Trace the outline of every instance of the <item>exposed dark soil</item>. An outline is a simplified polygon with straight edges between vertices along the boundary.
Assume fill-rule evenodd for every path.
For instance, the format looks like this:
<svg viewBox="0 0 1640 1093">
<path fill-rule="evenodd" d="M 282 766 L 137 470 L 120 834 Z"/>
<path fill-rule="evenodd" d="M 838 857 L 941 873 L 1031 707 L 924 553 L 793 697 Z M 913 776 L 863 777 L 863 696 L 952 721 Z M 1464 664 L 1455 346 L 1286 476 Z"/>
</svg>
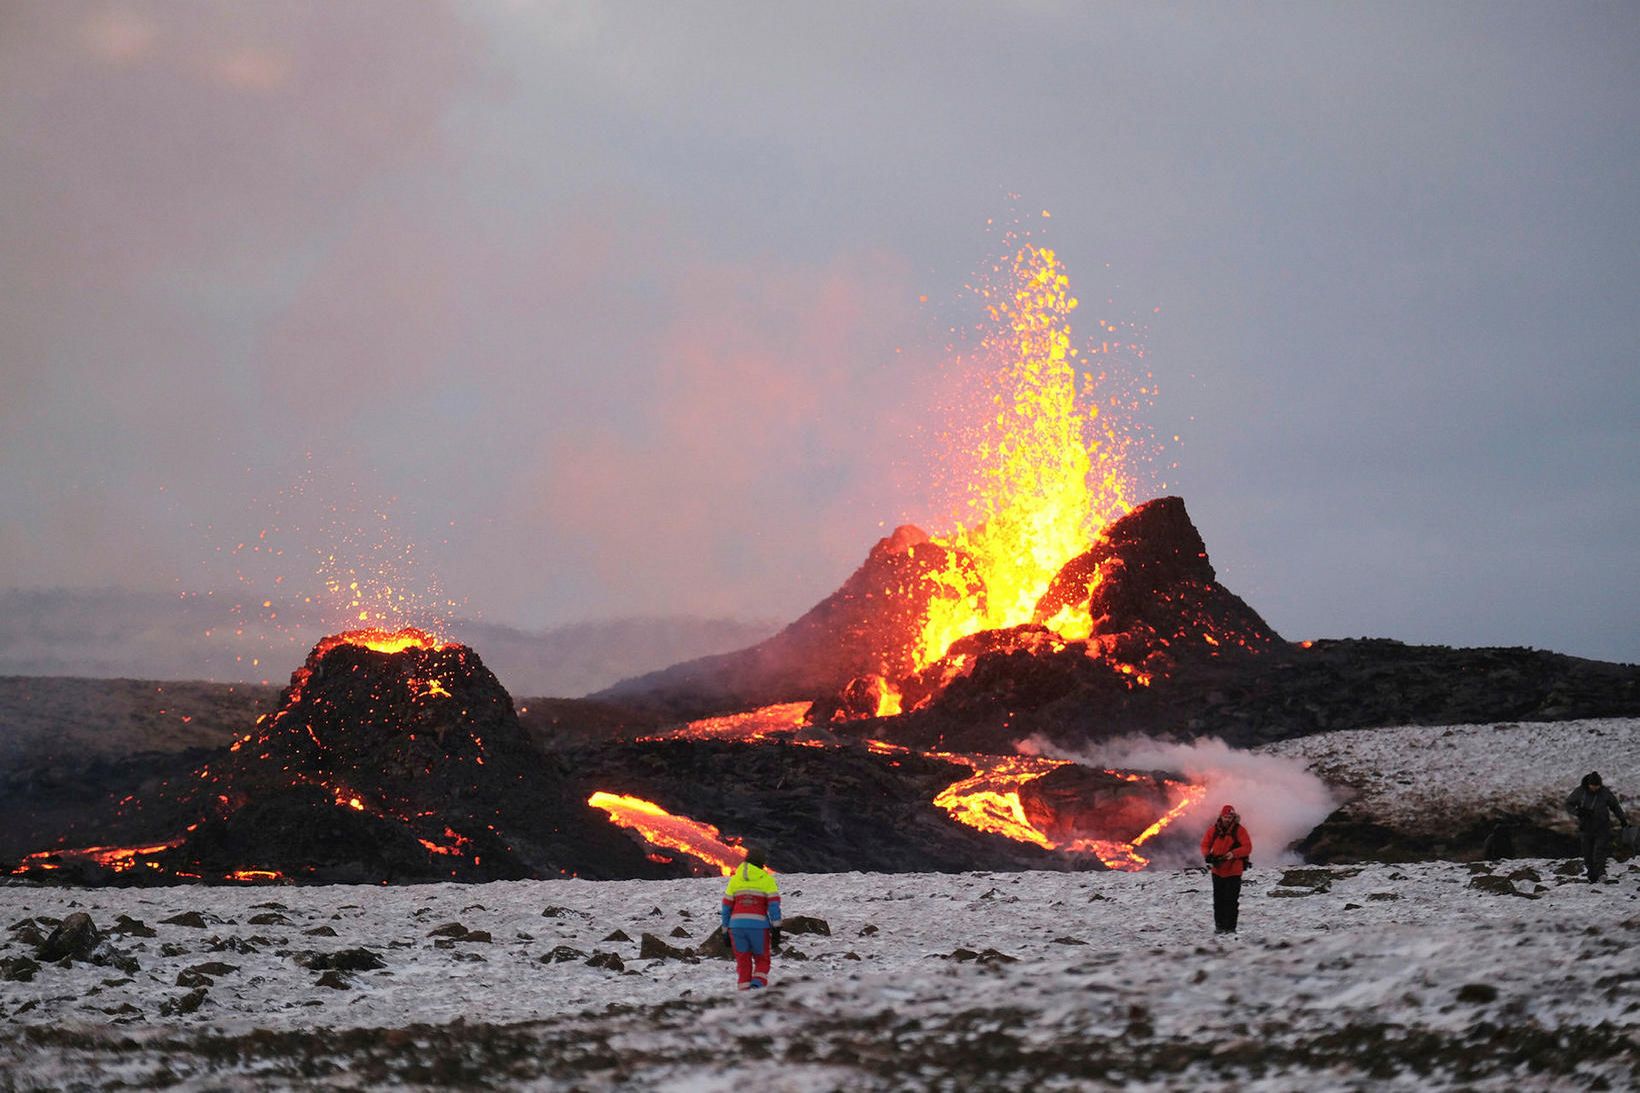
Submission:
<svg viewBox="0 0 1640 1093">
<path fill-rule="evenodd" d="M 1112 1019 L 1120 1033 L 1065 1035 L 1045 1044 L 1021 1022 L 1032 1015 L 991 1005 L 917 1019 L 897 1019 L 890 1013 L 807 1018 L 794 1029 L 736 1036 L 732 1046 L 738 1066 L 766 1064 L 792 1080 L 806 1072 L 859 1089 L 1012 1090 L 1023 1084 L 1147 1083 L 1232 1086 L 1266 1079 L 1302 1087 L 1332 1087 L 1395 1081 L 1458 1086 L 1510 1076 L 1531 1083 L 1575 1081 L 1584 1088 L 1613 1088 L 1589 1069 L 1607 1070 L 1634 1055 L 1630 1030 L 1606 1024 L 1552 1028 L 1482 1020 L 1456 1031 L 1363 1022 L 1303 1035 L 1275 1021 L 1248 1027 L 1243 1036 L 1229 1040 L 1158 1034 L 1142 1012 Z M 458 1023 L 387 1029 L 324 1029 L 230 1035 L 184 1031 L 135 1037 L 108 1030 L 29 1027 L 2 1034 L 0 1058 L 22 1066 L 49 1054 L 55 1071 L 104 1088 L 167 1088 L 181 1083 L 282 1085 L 313 1082 L 371 1088 L 392 1084 L 500 1088 L 541 1081 L 566 1086 L 651 1086 L 670 1076 L 723 1074 L 725 1045 L 681 1036 L 711 1011 L 734 1005 L 735 999 L 678 1000 L 651 1006 L 612 1005 L 606 1013 L 517 1024 Z"/>
</svg>

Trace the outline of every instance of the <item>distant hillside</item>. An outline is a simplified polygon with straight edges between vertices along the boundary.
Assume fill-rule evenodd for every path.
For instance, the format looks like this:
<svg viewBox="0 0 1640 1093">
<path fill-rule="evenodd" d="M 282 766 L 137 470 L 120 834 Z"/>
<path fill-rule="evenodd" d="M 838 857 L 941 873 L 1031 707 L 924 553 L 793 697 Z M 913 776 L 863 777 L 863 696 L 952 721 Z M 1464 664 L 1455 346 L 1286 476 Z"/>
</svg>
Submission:
<svg viewBox="0 0 1640 1093">
<path fill-rule="evenodd" d="M 318 639 L 335 628 L 311 608 L 279 604 L 236 612 L 232 596 L 174 596 L 122 590 L 0 590 L 0 675 L 187 680 L 282 685 Z M 723 619 L 676 617 L 573 624 L 535 632 L 471 619 L 452 622 L 447 636 L 475 647 L 512 694 L 572 697 L 598 690 L 619 680 L 690 659 L 740 648 L 764 639 L 777 628 L 772 624 Z M 264 617 L 277 611 L 277 623 Z"/>
</svg>

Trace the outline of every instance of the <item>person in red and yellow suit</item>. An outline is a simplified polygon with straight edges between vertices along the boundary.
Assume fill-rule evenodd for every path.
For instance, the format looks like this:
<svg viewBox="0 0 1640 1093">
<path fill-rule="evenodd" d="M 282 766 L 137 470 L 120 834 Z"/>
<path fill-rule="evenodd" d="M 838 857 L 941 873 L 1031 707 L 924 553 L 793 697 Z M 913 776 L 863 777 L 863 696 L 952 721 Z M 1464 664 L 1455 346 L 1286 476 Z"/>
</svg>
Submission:
<svg viewBox="0 0 1640 1093">
<path fill-rule="evenodd" d="M 1201 850 L 1212 876 L 1214 915 L 1216 934 L 1236 933 L 1239 910 L 1239 897 L 1243 874 L 1252 850 L 1252 841 L 1234 808 L 1228 804 L 1223 806 L 1219 817 L 1203 836 Z"/>
<path fill-rule="evenodd" d="M 781 899 L 778 885 L 773 875 L 765 869 L 766 855 L 760 848 L 747 847 L 745 860 L 730 876 L 721 905 L 721 922 L 735 955 L 739 990 L 760 989 L 767 986 L 770 967 L 771 933 L 777 938 L 781 919 Z"/>
</svg>

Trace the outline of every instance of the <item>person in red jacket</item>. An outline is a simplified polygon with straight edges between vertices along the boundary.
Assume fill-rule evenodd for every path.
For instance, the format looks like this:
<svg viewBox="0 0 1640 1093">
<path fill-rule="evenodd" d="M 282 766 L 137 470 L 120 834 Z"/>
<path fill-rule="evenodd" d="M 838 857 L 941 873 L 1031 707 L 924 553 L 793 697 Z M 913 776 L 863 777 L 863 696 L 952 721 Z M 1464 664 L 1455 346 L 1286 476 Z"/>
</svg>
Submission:
<svg viewBox="0 0 1640 1093">
<path fill-rule="evenodd" d="M 1215 929 L 1220 934 L 1236 932 L 1239 910 L 1239 896 L 1243 873 L 1251 853 L 1252 841 L 1233 807 L 1227 804 L 1223 806 L 1220 816 L 1204 835 L 1201 844 L 1202 854 L 1212 873 Z"/>
</svg>

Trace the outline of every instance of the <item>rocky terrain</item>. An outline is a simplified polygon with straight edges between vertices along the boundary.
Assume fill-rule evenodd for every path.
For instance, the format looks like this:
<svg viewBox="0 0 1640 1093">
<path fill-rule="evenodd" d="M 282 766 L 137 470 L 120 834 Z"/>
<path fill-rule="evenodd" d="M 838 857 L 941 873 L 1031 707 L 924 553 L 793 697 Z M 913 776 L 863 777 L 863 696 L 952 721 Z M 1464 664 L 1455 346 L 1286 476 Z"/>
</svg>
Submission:
<svg viewBox="0 0 1640 1093">
<path fill-rule="evenodd" d="M 1620 797 L 1633 822 L 1640 821 L 1640 722 L 1633 718 L 1562 722 L 1514 722 L 1441 726 L 1403 726 L 1312 735 L 1259 749 L 1262 753 L 1300 760 L 1344 797 L 1344 804 L 1295 847 L 1312 861 L 1475 859 L 1497 854 L 1507 857 L 1578 854 L 1579 843 L 1563 802 L 1585 773 L 1597 769 Z"/>
<path fill-rule="evenodd" d="M 788 915 L 795 916 L 766 995 L 740 995 L 713 939 L 721 881 L 701 880 L 143 891 L 0 887 L 0 1076 L 7 1088 L 286 1088 L 292 1085 L 695 1089 L 756 1082 L 782 1088 L 979 1089 L 1111 1083 L 1142 1088 L 1623 1088 L 1633 1076 L 1640 1003 L 1632 952 L 1640 929 L 1640 870 L 1619 866 L 1614 884 L 1591 887 L 1574 881 L 1575 861 L 1292 868 L 1268 859 L 1248 876 L 1237 937 L 1213 938 L 1208 884 L 1201 872 L 917 875 L 781 875 Z"/>
</svg>

